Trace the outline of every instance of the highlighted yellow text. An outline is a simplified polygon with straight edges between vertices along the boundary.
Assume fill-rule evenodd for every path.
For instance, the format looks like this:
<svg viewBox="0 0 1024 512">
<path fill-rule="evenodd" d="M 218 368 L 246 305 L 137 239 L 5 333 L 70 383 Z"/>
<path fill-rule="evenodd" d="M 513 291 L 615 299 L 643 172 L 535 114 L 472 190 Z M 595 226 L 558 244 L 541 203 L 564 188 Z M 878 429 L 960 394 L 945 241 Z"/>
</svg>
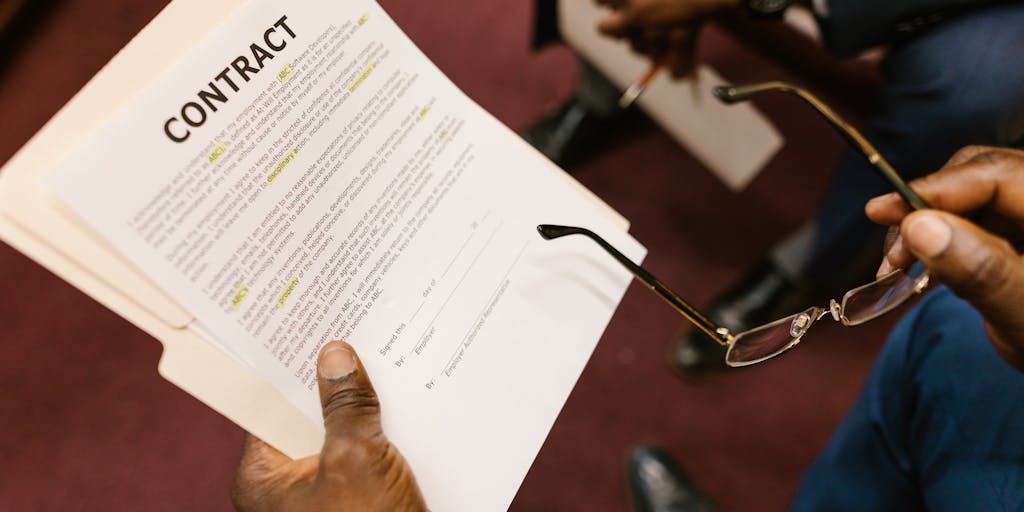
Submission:
<svg viewBox="0 0 1024 512">
<path fill-rule="evenodd" d="M 418 117 L 418 121 L 422 121 L 426 116 L 427 114 L 431 109 L 432 105 L 425 105 L 420 111 Z"/>
<path fill-rule="evenodd" d="M 227 144 L 222 142 L 223 143 L 218 144 L 208 157 L 209 163 L 213 163 L 219 159 L 226 151 L 227 147 Z"/>
<path fill-rule="evenodd" d="M 292 293 L 296 287 L 299 281 L 297 277 L 293 277 L 288 283 L 282 291 L 277 301 L 277 307 L 283 307 L 287 300 Z"/>
<path fill-rule="evenodd" d="M 248 294 L 249 290 L 245 285 L 239 284 L 236 288 L 234 296 L 232 300 L 232 310 L 238 310 L 243 301 Z"/>
<path fill-rule="evenodd" d="M 278 72 L 277 77 L 280 83 L 283 84 L 290 80 L 294 75 L 295 73 L 290 64 L 287 64 Z"/>
<path fill-rule="evenodd" d="M 297 155 L 297 149 L 294 148 L 290 151 L 289 151 L 277 165 L 273 171 L 268 177 L 267 182 L 272 184 L 288 165 L 289 166 Z"/>
<path fill-rule="evenodd" d="M 368 65 L 368 66 L 359 77 L 357 77 L 349 87 L 349 92 L 355 92 L 359 87 L 371 74 L 374 70 L 377 64 L 376 63 L 372 63 Z"/>
</svg>

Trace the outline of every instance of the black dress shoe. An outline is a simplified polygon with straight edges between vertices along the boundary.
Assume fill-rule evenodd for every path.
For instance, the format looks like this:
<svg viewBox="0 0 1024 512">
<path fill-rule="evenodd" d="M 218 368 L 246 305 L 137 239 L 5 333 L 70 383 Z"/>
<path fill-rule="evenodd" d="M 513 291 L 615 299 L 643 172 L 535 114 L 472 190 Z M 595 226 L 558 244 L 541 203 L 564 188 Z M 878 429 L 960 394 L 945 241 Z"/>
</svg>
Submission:
<svg viewBox="0 0 1024 512">
<path fill-rule="evenodd" d="M 601 142 L 617 120 L 617 115 L 604 115 L 589 107 L 585 102 L 574 98 L 556 109 L 544 115 L 528 128 L 523 134 L 524 139 L 559 166 L 568 167 L 596 154 L 602 146 Z"/>
<path fill-rule="evenodd" d="M 806 308 L 810 303 L 811 295 L 786 277 L 771 262 L 766 262 L 715 301 L 707 313 L 712 320 L 736 334 L 765 324 Z M 698 379 L 719 373 L 726 369 L 725 358 L 725 348 L 696 329 L 688 329 L 672 343 L 669 358 L 674 369 L 685 378 Z"/>
<path fill-rule="evenodd" d="M 634 512 L 712 512 L 717 510 L 712 503 L 688 478 L 664 451 L 653 447 L 639 447 L 631 453 L 628 464 L 628 485 L 633 498 Z"/>
</svg>

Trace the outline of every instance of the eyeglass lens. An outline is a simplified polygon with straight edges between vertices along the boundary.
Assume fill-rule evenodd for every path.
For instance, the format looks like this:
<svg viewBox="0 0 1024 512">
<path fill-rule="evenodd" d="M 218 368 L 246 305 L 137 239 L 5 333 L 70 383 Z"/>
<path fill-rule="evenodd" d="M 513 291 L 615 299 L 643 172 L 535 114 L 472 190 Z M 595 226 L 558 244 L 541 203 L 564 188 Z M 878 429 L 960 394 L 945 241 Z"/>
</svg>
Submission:
<svg viewBox="0 0 1024 512">
<path fill-rule="evenodd" d="M 927 277 L 923 266 L 918 265 L 908 270 L 897 270 L 872 283 L 851 290 L 844 296 L 841 309 L 841 321 L 846 325 L 851 326 L 858 325 L 878 317 L 894 309 L 905 302 L 914 295 Z"/>
<path fill-rule="evenodd" d="M 909 270 L 897 270 L 872 283 L 851 290 L 845 294 L 839 312 L 841 323 L 850 326 L 858 325 L 878 317 L 898 307 L 916 294 L 927 282 L 928 276 L 923 267 L 918 265 Z M 730 366 L 743 366 L 760 362 L 780 354 L 796 345 L 807 330 L 814 324 L 824 311 L 819 308 L 812 308 L 739 334 L 734 339 L 726 355 L 726 363 Z"/>
<path fill-rule="evenodd" d="M 795 345 L 803 335 L 817 320 L 822 312 L 821 308 L 809 308 L 808 310 L 781 319 L 754 329 L 741 333 L 735 337 L 726 354 L 726 363 L 730 366 L 743 366 L 753 364 L 774 357 Z"/>
</svg>

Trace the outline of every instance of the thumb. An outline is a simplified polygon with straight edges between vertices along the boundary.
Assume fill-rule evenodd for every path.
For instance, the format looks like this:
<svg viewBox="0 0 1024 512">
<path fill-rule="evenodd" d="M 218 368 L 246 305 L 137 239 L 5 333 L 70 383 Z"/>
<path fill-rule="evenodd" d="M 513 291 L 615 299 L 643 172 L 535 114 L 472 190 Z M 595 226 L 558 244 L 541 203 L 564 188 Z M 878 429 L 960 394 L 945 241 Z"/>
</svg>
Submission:
<svg viewBox="0 0 1024 512">
<path fill-rule="evenodd" d="M 906 248 L 925 264 L 934 276 L 978 309 L 988 324 L 997 346 L 1004 355 L 1007 348 L 1024 355 L 1024 316 L 1019 312 L 1024 300 L 1024 261 L 1008 242 L 982 229 L 969 221 L 948 213 L 928 210 L 911 213 L 902 221 L 901 230 Z"/>
<path fill-rule="evenodd" d="M 335 341 L 327 344 L 321 349 L 318 359 L 318 383 L 326 431 L 324 453 L 332 452 L 332 445 L 339 445 L 343 452 L 345 446 L 359 443 L 381 436 L 379 401 L 365 370 L 353 348 L 345 342 Z"/>
</svg>

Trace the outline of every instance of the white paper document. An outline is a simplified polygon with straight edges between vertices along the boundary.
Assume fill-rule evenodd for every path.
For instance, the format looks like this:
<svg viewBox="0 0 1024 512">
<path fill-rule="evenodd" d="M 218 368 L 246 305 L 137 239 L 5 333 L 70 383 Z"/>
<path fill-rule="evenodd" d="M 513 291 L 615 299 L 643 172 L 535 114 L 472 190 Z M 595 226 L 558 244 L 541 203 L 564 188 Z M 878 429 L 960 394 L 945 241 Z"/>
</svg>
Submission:
<svg viewBox="0 0 1024 512">
<path fill-rule="evenodd" d="M 197 319 L 193 328 L 216 346 L 251 368 L 316 423 L 321 419 L 315 373 L 317 349 L 330 340 L 345 339 L 357 349 L 381 398 L 385 431 L 410 462 L 432 510 L 480 512 L 507 508 L 629 283 L 630 275 L 589 240 L 577 237 L 544 242 L 537 234 L 537 223 L 581 225 L 597 231 L 637 262 L 646 254 L 609 210 L 458 90 L 371 0 L 252 0 L 116 115 L 48 178 L 47 183 L 63 203 Z"/>
</svg>

